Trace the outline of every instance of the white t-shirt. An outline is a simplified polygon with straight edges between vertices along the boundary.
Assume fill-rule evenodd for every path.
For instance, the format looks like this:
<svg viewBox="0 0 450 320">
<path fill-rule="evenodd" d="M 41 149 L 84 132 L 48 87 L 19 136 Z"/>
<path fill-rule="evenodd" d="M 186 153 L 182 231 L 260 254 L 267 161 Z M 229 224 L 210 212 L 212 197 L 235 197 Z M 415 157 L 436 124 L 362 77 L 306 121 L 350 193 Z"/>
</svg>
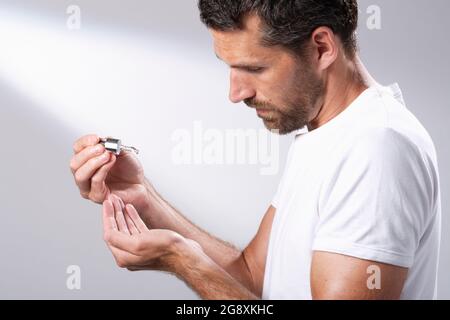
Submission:
<svg viewBox="0 0 450 320">
<path fill-rule="evenodd" d="M 436 291 L 441 219 L 440 192 L 436 152 L 432 141 L 426 130 L 405 106 L 398 85 L 388 87 L 375 86 L 366 90 L 343 112 L 326 124 L 310 132 L 299 130 L 289 151 L 286 168 L 272 204 L 277 209 L 272 226 L 265 272 L 263 299 L 311 299 L 310 274 L 312 251 L 324 251 L 409 268 L 401 299 L 436 299 Z"/>
</svg>

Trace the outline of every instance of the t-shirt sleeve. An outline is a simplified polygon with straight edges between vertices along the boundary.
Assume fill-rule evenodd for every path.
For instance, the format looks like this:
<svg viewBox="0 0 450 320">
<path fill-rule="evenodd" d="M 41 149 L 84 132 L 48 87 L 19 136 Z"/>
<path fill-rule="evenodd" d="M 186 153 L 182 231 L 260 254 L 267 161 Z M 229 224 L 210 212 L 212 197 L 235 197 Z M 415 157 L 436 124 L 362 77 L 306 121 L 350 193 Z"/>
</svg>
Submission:
<svg viewBox="0 0 450 320">
<path fill-rule="evenodd" d="M 320 192 L 319 207 L 319 219 L 312 250 L 336 253 L 354 257 L 408 268 L 412 265 L 415 253 L 430 215 L 433 184 L 430 177 L 427 162 L 415 144 L 402 135 L 391 129 L 375 129 L 357 140 L 347 152 L 337 166 L 327 172 L 327 179 Z"/>
</svg>

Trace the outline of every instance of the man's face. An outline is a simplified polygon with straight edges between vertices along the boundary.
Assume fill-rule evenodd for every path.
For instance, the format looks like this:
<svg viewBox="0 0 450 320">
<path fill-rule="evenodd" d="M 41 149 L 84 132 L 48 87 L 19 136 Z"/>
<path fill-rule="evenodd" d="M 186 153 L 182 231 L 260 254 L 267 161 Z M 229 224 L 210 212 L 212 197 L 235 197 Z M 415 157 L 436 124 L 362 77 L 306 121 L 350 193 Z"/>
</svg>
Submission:
<svg viewBox="0 0 450 320">
<path fill-rule="evenodd" d="M 229 99 L 234 103 L 243 102 L 249 106 L 256 109 L 258 115 L 263 121 L 268 130 L 278 130 L 280 134 L 287 134 L 304 127 L 317 115 L 320 102 L 324 95 L 324 84 L 315 71 L 313 66 L 304 59 L 295 57 L 284 48 L 278 47 L 263 47 L 260 42 L 261 34 L 259 27 L 260 19 L 255 16 L 250 16 L 244 22 L 244 30 L 222 32 L 212 30 L 216 55 L 231 67 Z"/>
</svg>

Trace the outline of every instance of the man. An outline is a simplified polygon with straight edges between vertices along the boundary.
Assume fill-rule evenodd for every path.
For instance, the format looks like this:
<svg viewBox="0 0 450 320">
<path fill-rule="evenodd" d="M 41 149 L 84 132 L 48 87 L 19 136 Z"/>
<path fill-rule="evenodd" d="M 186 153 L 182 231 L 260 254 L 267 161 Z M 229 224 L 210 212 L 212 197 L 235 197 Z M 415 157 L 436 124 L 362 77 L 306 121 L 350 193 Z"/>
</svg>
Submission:
<svg viewBox="0 0 450 320">
<path fill-rule="evenodd" d="M 387 88 L 376 84 L 365 71 L 356 54 L 357 0 L 290 0 L 276 2 L 265 0 L 199 0 L 202 20 L 213 34 L 215 54 L 231 68 L 230 101 L 243 102 L 255 110 L 267 128 L 283 134 L 296 133 L 282 181 L 254 239 L 241 251 L 198 228 L 162 198 L 144 176 L 142 167 L 132 154 L 110 155 L 100 144 L 97 135 L 84 136 L 75 143 L 71 169 L 83 197 L 103 205 L 105 239 L 119 266 L 133 270 L 162 270 L 170 272 L 183 280 L 204 299 L 427 299 L 435 297 L 440 231 L 440 196 L 436 155 L 432 141 L 426 131 L 402 103 L 400 91 L 397 87 Z"/>
</svg>

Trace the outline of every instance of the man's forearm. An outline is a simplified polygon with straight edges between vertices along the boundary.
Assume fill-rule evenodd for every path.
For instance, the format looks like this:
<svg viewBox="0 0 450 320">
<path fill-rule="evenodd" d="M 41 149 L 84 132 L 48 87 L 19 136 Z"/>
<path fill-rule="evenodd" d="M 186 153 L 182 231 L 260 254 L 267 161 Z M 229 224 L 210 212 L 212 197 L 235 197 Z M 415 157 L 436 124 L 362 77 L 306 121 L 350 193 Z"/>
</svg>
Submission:
<svg viewBox="0 0 450 320">
<path fill-rule="evenodd" d="M 250 290 L 255 291 L 255 287 L 250 270 L 246 262 L 243 252 L 232 245 L 213 236 L 195 225 L 186 218 L 159 195 L 149 182 L 147 186 L 149 193 L 148 207 L 142 213 L 143 219 L 149 227 L 159 229 L 166 229 L 174 231 L 186 238 L 191 239 L 200 244 L 205 254 L 211 258 L 216 264 L 244 286 Z"/>
<path fill-rule="evenodd" d="M 197 293 L 202 299 L 215 300 L 255 300 L 259 298 L 239 282 L 226 271 L 216 263 L 200 249 L 198 251 L 190 245 L 182 244 L 176 248 L 178 258 L 174 264 L 174 270 L 175 274 Z"/>
</svg>

